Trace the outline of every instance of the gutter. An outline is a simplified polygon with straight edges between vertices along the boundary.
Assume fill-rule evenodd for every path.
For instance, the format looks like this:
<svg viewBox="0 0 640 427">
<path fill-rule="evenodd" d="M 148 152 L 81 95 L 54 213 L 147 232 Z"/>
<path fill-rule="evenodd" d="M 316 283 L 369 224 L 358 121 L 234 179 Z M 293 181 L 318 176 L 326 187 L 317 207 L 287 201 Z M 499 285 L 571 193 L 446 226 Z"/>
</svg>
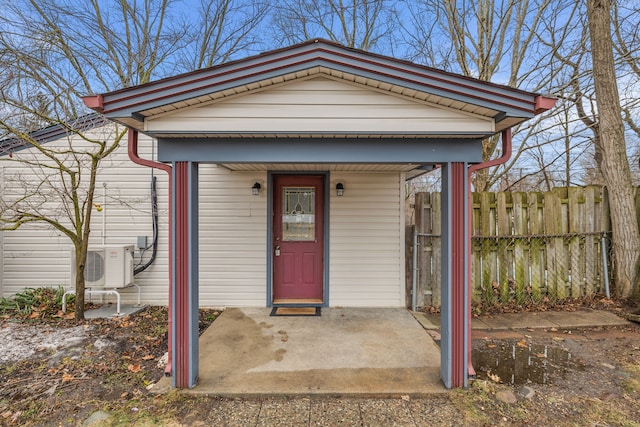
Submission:
<svg viewBox="0 0 640 427">
<path fill-rule="evenodd" d="M 128 154 L 130 159 L 135 163 L 144 166 L 163 170 L 168 173 L 169 183 L 169 218 L 172 218 L 172 201 L 171 187 L 172 167 L 163 163 L 141 158 L 138 154 L 138 131 L 130 127 L 128 129 Z M 169 283 L 168 304 L 168 360 L 165 369 L 165 375 L 170 377 L 172 364 L 172 318 L 171 314 L 172 306 L 172 302 L 171 281 L 173 269 L 172 262 L 172 232 L 170 226 L 168 232 L 169 247 L 168 260 Z"/>
<path fill-rule="evenodd" d="M 101 113 L 104 109 L 104 100 L 103 95 L 99 94 L 97 95 L 93 95 L 82 97 L 84 104 L 89 108 L 93 110 Z"/>
<path fill-rule="evenodd" d="M 471 246 L 472 222 L 472 217 L 471 213 L 472 207 L 471 175 L 476 171 L 506 163 L 511 156 L 512 152 L 512 133 L 511 128 L 504 129 L 501 134 L 502 146 L 502 155 L 498 158 L 470 166 L 468 169 L 468 200 L 469 212 L 467 213 L 468 227 L 468 235 L 467 239 L 468 249 L 467 295 L 468 295 L 467 310 L 468 328 L 467 339 L 468 361 L 468 376 L 475 376 L 476 374 L 472 364 L 471 325 L 471 297 L 472 293 L 471 270 L 472 244 Z M 534 115 L 540 114 L 553 108 L 558 99 L 537 95 L 534 101 Z"/>
<path fill-rule="evenodd" d="M 170 220 L 172 215 L 172 210 L 171 206 L 172 194 L 171 186 L 172 170 L 171 166 L 163 163 L 141 158 L 138 154 L 138 131 L 128 126 L 128 155 L 131 161 L 137 164 L 148 167 L 159 169 L 167 172 L 169 181 L 168 191 L 169 203 L 168 211 Z M 172 231 L 170 226 L 168 230 L 168 264 L 169 282 L 168 305 L 168 360 L 165 369 L 165 375 L 170 377 L 172 368 L 172 318 L 171 314 L 172 306 L 172 300 L 171 281 L 173 276 L 172 253 Z M 84 104 L 89 108 L 99 113 L 104 113 L 104 96 L 100 94 L 82 97 Z"/>
<path fill-rule="evenodd" d="M 472 230 L 472 214 L 471 216 L 472 204 L 471 175 L 476 171 L 506 163 L 511 156 L 512 152 L 512 135 L 511 128 L 507 128 L 501 133 L 502 147 L 502 154 L 500 157 L 477 164 L 472 165 L 468 169 L 468 208 L 470 212 L 467 213 L 468 231 L 467 243 L 468 247 L 467 284 L 467 293 L 468 297 L 467 308 L 467 326 L 469 330 L 467 334 L 468 366 L 468 376 L 475 376 L 476 374 L 472 364 L 471 322 L 471 299 L 472 291 L 471 270 L 472 244 L 471 240 Z"/>
</svg>

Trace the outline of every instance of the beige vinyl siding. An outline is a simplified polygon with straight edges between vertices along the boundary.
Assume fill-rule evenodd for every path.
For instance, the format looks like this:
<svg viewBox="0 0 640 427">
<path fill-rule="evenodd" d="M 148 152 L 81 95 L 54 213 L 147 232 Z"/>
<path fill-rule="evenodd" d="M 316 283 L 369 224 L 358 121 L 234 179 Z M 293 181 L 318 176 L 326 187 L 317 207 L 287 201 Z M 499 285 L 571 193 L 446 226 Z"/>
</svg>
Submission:
<svg viewBox="0 0 640 427">
<path fill-rule="evenodd" d="M 335 306 L 403 306 L 404 288 L 402 229 L 402 173 L 335 172 L 330 175 L 330 305 Z M 203 164 L 199 166 L 199 193 L 200 305 L 204 307 L 247 306 L 265 306 L 267 302 L 267 171 L 243 172 L 231 171 L 223 167 Z M 137 165 L 128 159 L 125 137 L 120 148 L 102 164 L 97 183 L 95 202 L 104 205 L 107 245 L 137 244 L 137 236 L 146 235 L 150 244 L 152 237 L 150 183 L 152 172 L 158 179 L 159 215 L 159 243 L 156 261 L 148 270 L 136 276 L 136 281 L 141 287 L 143 303 L 165 305 L 168 300 L 168 181 L 166 172 Z M 22 291 L 25 287 L 60 286 L 71 288 L 71 243 L 61 232 L 43 226 L 27 225 L 17 230 L 2 232 L 2 296 Z M 93 209 L 91 246 L 102 245 L 103 214 Z M 154 157 L 149 137 L 140 134 L 140 156 L 150 159 Z M 5 179 L 20 171 L 25 172 L 24 166 L 11 162 L 1 162 Z M 124 303 L 136 302 L 134 287 L 121 290 Z M 336 197 L 333 189 L 338 181 L 345 182 L 345 197 Z M 251 195 L 251 187 L 256 180 L 262 184 L 260 196 Z M 11 195 L 11 189 L 3 188 L 3 197 Z M 103 185 L 106 181 L 106 196 L 103 200 Z M 83 142 L 75 140 L 74 144 L 77 148 Z M 114 297 L 105 297 L 105 301 L 115 301 Z"/>
<path fill-rule="evenodd" d="M 270 89 L 254 92 L 197 108 L 186 108 L 175 113 L 159 115 L 146 120 L 146 130 L 156 132 L 189 129 L 205 132 L 240 133 L 353 133 L 365 133 L 369 134 L 397 132 L 449 132 L 454 129 L 459 132 L 487 132 L 493 130 L 494 125 L 492 120 L 458 112 L 441 106 L 436 107 L 397 95 L 391 95 L 353 84 L 326 78 L 316 78 L 308 80 L 295 81 Z"/>
<path fill-rule="evenodd" d="M 266 290 L 267 286 L 266 271 L 267 225 L 267 181 L 266 172 L 246 173 L 233 172 L 214 165 L 201 165 L 199 169 L 200 235 L 199 239 L 200 261 L 200 305 L 214 307 L 237 306 L 266 306 Z M 262 189 L 259 196 L 253 196 L 251 188 L 257 180 L 261 183 Z"/>
<path fill-rule="evenodd" d="M 396 307 L 404 305 L 404 263 L 403 225 L 400 220 L 403 216 L 402 175 L 398 173 L 381 173 L 377 174 L 331 174 L 331 189 L 335 188 L 336 182 L 343 182 L 345 187 L 345 196 L 338 197 L 331 191 L 330 212 L 330 306 L 341 306 Z"/>
<path fill-rule="evenodd" d="M 200 306 L 266 306 L 266 172 L 250 173 L 237 173 L 212 165 L 199 165 L 200 195 Z M 158 253 L 155 261 L 148 269 L 136 276 L 136 283 L 141 286 L 141 296 L 144 303 L 155 305 L 166 305 L 168 300 L 169 278 L 168 273 L 168 181 L 166 172 L 134 164 L 128 157 L 125 136 L 119 149 L 103 162 L 96 184 L 95 202 L 104 206 L 106 226 L 105 241 L 107 245 L 136 245 L 138 236 L 146 236 L 150 245 L 152 241 L 152 229 L 150 187 L 152 172 L 157 178 L 157 189 L 159 205 L 159 226 Z M 42 225 L 26 225 L 15 231 L 4 231 L 2 237 L 2 295 L 6 296 L 22 291 L 25 287 L 60 286 L 71 289 L 71 242 L 62 233 Z M 99 247 L 103 242 L 103 214 L 94 209 L 92 213 L 92 229 L 89 247 Z M 151 159 L 153 155 L 150 138 L 140 134 L 139 147 L 141 157 Z M 26 171 L 25 167 L 15 162 L 3 162 L 5 176 Z M 124 303 L 133 303 L 136 299 L 135 288 L 120 289 Z M 258 178 L 263 186 L 260 196 L 252 196 L 251 187 Z M 49 142 L 49 146 L 67 145 L 67 141 Z M 22 150 L 13 157 L 28 156 L 30 150 Z M 103 183 L 107 183 L 105 204 L 103 193 Z M 76 139 L 73 144 L 77 149 L 83 143 Z M 115 301 L 114 297 L 104 297 L 104 302 Z M 144 258 L 145 262 L 151 253 L 150 248 Z M 136 248 L 136 262 L 140 252 Z M 3 196 L 11 195 L 9 190 Z"/>
</svg>

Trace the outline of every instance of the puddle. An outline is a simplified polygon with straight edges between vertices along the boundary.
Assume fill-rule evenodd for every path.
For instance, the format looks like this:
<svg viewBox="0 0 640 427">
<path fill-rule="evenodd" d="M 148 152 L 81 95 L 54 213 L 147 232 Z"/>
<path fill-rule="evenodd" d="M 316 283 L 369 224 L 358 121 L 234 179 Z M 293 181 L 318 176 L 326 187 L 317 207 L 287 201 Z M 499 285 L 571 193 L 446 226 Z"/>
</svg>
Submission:
<svg viewBox="0 0 640 427">
<path fill-rule="evenodd" d="M 500 382 L 510 384 L 525 384 L 529 383 L 542 384 L 552 383 L 556 378 L 564 378 L 568 371 L 580 368 L 579 364 L 573 359 L 571 353 L 559 346 L 533 344 L 522 341 L 516 343 L 506 342 L 490 342 L 472 351 L 472 361 L 478 378 L 496 380 L 495 375 L 499 377 Z"/>
</svg>

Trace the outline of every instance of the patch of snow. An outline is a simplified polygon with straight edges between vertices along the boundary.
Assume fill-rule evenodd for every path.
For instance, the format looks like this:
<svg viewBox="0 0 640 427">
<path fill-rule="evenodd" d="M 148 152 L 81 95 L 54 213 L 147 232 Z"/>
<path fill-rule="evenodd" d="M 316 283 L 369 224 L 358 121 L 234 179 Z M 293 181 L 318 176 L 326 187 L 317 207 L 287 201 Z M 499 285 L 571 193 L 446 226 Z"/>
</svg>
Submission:
<svg viewBox="0 0 640 427">
<path fill-rule="evenodd" d="M 78 326 L 64 329 L 54 328 L 48 326 L 11 323 L 3 323 L 0 327 L 0 342 L 3 349 L 0 353 L 0 363 L 15 362 L 28 358 L 40 351 L 56 351 L 80 345 L 87 339 L 90 326 Z"/>
</svg>

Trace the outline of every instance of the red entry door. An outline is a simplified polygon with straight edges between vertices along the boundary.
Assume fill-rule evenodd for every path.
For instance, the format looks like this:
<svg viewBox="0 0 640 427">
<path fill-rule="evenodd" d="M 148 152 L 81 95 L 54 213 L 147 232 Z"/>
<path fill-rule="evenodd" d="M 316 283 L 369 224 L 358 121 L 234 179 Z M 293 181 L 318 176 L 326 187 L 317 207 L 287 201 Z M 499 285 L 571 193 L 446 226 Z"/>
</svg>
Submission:
<svg viewBox="0 0 640 427">
<path fill-rule="evenodd" d="M 274 175 L 274 183 L 273 248 L 273 303 L 302 302 L 297 300 L 319 303 L 323 302 L 323 270 L 324 206 L 323 202 L 324 190 L 324 178 L 320 176 L 296 175 Z"/>
</svg>

